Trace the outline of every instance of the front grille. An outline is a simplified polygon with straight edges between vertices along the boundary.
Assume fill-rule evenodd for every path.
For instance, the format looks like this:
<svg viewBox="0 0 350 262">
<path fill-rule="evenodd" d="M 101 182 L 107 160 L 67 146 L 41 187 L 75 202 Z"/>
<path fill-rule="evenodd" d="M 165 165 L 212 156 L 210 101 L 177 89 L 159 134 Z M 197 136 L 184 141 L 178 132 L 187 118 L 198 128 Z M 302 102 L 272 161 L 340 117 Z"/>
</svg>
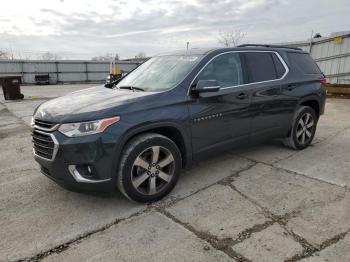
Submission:
<svg viewBox="0 0 350 262">
<path fill-rule="evenodd" d="M 39 128 L 37 129 L 48 130 L 53 130 L 57 125 L 58 124 L 46 121 L 35 119 L 34 118 L 34 123 L 35 127 Z"/>
<path fill-rule="evenodd" d="M 55 149 L 55 144 L 51 136 L 51 135 L 41 132 L 35 129 L 34 128 L 32 135 L 32 141 L 34 144 L 34 153 L 39 156 L 47 159 L 52 160 L 53 158 L 54 153 Z"/>
</svg>

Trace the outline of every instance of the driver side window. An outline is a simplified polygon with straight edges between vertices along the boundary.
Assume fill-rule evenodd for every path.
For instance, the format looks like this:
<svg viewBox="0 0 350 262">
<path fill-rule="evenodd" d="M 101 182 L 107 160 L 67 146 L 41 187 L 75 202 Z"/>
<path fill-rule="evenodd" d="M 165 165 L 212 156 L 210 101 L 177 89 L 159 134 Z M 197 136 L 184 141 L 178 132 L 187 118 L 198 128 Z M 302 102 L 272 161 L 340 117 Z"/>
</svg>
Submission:
<svg viewBox="0 0 350 262">
<path fill-rule="evenodd" d="M 229 53 L 220 55 L 212 60 L 202 71 L 198 76 L 196 80 L 216 80 L 221 87 L 231 87 L 243 84 L 244 83 L 241 62 L 239 53 Z"/>
</svg>

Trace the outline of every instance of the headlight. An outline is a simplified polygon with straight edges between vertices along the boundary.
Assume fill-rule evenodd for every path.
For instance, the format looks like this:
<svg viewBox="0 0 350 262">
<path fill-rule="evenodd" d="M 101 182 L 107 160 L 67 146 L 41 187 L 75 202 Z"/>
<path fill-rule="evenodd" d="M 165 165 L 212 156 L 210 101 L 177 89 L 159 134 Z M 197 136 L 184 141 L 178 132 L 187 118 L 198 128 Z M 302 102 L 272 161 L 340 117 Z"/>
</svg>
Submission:
<svg viewBox="0 0 350 262">
<path fill-rule="evenodd" d="M 113 118 L 91 121 L 87 122 L 62 124 L 59 128 L 58 130 L 63 134 L 69 137 L 75 137 L 89 135 L 98 133 L 102 133 L 107 127 L 119 121 L 121 117 L 113 117 Z"/>
</svg>

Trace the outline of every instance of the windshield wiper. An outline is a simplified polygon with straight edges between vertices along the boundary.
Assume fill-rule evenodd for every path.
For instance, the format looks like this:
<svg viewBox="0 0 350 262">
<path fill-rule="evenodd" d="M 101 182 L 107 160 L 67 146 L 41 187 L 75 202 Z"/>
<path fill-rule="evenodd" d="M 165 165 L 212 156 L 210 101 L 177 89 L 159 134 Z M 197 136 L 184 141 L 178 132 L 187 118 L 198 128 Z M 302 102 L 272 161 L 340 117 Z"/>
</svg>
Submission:
<svg viewBox="0 0 350 262">
<path fill-rule="evenodd" d="M 133 86 L 121 86 L 117 88 L 122 89 L 127 89 L 135 91 L 134 90 L 142 91 L 146 91 L 142 88 Z"/>
</svg>

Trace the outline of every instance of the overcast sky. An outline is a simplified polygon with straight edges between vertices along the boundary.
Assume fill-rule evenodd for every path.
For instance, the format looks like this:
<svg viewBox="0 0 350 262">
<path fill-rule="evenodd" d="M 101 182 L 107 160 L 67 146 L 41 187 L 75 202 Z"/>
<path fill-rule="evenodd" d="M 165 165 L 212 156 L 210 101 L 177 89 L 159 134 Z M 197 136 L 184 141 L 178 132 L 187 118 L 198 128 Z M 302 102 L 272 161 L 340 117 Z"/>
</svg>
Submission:
<svg viewBox="0 0 350 262">
<path fill-rule="evenodd" d="M 150 56 L 160 52 L 185 48 L 188 40 L 191 47 L 210 47 L 219 45 L 217 39 L 219 31 L 235 30 L 240 29 L 247 33 L 246 42 L 271 43 L 298 40 L 303 40 L 309 37 L 312 29 L 317 32 L 327 36 L 330 32 L 350 30 L 350 0 L 263 0 L 186 0 L 67 0 L 3 0 L 0 6 L 0 49 L 12 50 L 16 54 L 20 54 L 24 57 L 48 51 L 60 54 L 63 58 L 72 59 L 86 59 L 107 53 L 118 53 L 121 58 L 132 57 L 142 51 Z"/>
</svg>

